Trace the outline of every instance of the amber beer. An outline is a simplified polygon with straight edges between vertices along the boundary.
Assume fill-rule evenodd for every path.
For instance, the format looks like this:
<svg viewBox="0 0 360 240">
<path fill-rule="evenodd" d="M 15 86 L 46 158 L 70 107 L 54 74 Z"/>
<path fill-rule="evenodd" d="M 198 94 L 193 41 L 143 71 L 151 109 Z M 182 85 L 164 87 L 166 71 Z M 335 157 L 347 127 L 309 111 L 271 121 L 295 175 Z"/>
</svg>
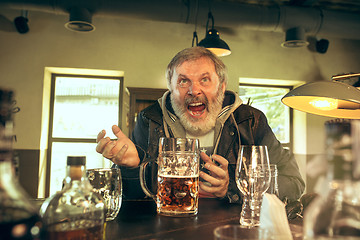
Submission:
<svg viewBox="0 0 360 240">
<path fill-rule="evenodd" d="M 157 212 L 163 215 L 173 216 L 177 216 L 184 215 L 182 216 L 196 215 L 198 211 L 198 196 L 199 180 L 199 176 L 163 176 L 159 175 L 158 178 L 157 206 Z"/>
<path fill-rule="evenodd" d="M 159 154 L 156 162 L 150 159 L 141 163 L 140 166 L 140 181 L 142 189 L 146 195 L 154 199 L 157 205 L 157 213 L 161 215 L 176 217 L 184 217 L 197 215 L 198 211 L 199 173 L 199 165 L 200 161 L 199 150 L 199 139 L 181 138 L 166 138 L 162 137 L 159 141 Z M 146 175 L 146 167 L 149 163 L 153 163 L 158 169 L 156 177 L 154 175 L 150 178 L 151 180 L 152 186 L 157 186 L 156 192 L 152 187 L 151 191 L 147 186 Z"/>
<path fill-rule="evenodd" d="M 103 225 L 92 225 L 92 226 L 85 222 L 79 222 L 79 224 L 83 224 L 85 228 L 79 229 L 71 229 L 71 227 L 66 223 L 59 223 L 52 226 L 48 228 L 46 234 L 46 238 L 44 239 L 55 240 L 65 240 L 63 239 L 70 240 L 102 240 L 103 238 L 103 233 L 104 229 Z"/>
</svg>

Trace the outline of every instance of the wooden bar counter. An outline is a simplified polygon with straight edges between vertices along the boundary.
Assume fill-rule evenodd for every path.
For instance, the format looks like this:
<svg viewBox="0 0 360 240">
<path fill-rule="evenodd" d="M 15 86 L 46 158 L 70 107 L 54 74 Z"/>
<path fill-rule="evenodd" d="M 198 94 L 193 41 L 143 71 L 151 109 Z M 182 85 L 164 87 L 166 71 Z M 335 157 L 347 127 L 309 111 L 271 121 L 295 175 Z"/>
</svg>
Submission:
<svg viewBox="0 0 360 240">
<path fill-rule="evenodd" d="M 123 201 L 121 209 L 116 219 L 106 223 L 105 236 L 106 240 L 127 239 L 178 240 L 193 240 L 213 239 L 213 230 L 219 226 L 229 224 L 239 224 L 241 208 L 240 204 L 231 204 L 222 202 L 216 199 L 199 199 L 199 212 L 197 216 L 191 217 L 169 217 L 156 214 L 156 206 L 155 202 L 151 200 L 129 201 Z M 289 224 L 295 240 L 301 240 L 301 224 Z"/>
</svg>

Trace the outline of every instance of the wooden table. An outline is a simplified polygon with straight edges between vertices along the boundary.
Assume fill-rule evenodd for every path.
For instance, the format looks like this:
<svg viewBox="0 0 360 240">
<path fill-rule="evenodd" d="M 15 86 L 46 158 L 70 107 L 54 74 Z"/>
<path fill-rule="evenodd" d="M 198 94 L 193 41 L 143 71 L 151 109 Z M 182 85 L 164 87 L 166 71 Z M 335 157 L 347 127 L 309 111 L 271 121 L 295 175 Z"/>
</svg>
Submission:
<svg viewBox="0 0 360 240">
<path fill-rule="evenodd" d="M 193 240 L 213 239 L 213 230 L 219 226 L 229 224 L 239 224 L 241 206 L 237 204 L 230 204 L 222 202 L 216 199 L 199 199 L 199 212 L 197 216 L 191 217 L 167 217 L 156 214 L 156 206 L 154 202 L 150 200 L 132 201 L 124 201 L 119 214 L 115 220 L 106 223 L 106 240 L 121 239 L 137 239 L 170 240 L 175 240 L 179 239 L 184 240 Z M 290 225 L 295 240 L 301 240 L 301 225 L 291 224 Z"/>
</svg>

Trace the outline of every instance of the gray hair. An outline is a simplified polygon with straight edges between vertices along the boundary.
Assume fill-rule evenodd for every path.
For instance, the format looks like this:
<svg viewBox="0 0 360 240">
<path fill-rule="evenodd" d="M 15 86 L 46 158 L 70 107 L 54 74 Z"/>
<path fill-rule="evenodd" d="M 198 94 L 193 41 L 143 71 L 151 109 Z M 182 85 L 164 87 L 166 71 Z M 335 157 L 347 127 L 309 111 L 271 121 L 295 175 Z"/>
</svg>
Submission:
<svg viewBox="0 0 360 240">
<path fill-rule="evenodd" d="M 227 84 L 227 70 L 225 65 L 222 61 L 222 60 L 209 50 L 203 47 L 190 47 L 192 48 L 187 48 L 181 51 L 175 55 L 168 65 L 166 71 L 166 75 L 168 87 L 170 90 L 172 76 L 176 68 L 186 61 L 190 61 L 200 59 L 198 58 L 206 57 L 211 60 L 214 64 L 215 68 L 215 70 L 219 78 L 220 84 L 225 83 L 226 86 Z"/>
</svg>

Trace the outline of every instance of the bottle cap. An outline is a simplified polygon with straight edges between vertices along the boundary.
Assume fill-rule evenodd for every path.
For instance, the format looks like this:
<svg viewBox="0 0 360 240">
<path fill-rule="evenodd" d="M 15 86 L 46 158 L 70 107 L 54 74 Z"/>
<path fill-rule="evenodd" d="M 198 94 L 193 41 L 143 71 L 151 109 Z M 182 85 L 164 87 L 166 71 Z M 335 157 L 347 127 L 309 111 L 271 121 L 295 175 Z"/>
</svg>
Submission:
<svg viewBox="0 0 360 240">
<path fill-rule="evenodd" d="M 67 165 L 86 165 L 86 156 L 68 156 L 67 159 Z"/>
</svg>

